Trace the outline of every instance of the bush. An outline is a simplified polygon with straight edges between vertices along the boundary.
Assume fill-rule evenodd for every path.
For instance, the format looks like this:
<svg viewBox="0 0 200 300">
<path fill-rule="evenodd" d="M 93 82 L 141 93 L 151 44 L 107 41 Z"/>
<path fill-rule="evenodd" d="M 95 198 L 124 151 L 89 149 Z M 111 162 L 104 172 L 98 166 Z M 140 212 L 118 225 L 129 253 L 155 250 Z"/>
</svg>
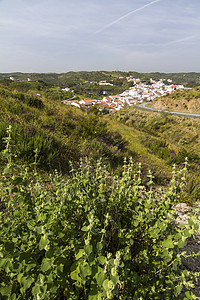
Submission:
<svg viewBox="0 0 200 300">
<path fill-rule="evenodd" d="M 16 93 L 15 94 L 14 92 L 13 97 L 25 103 L 30 106 L 35 107 L 40 109 L 44 107 L 44 105 L 42 101 L 42 100 L 35 96 L 31 95 L 25 95 L 24 93 L 20 92 Z"/>
<path fill-rule="evenodd" d="M 71 169 L 71 176 L 65 181 L 56 171 L 48 184 L 42 181 L 34 165 L 34 175 L 28 172 L 27 168 L 15 165 L 10 150 L 10 132 L 6 141 L 6 148 L 2 153 L 2 157 L 8 161 L 1 178 L 1 200 L 4 205 L 1 215 L 0 239 L 0 291 L 1 299 L 131 299 L 195 299 L 189 291 L 192 286 L 192 273 L 180 268 L 182 259 L 185 255 L 181 249 L 186 245 L 188 237 L 192 236 L 199 228 L 195 220 L 190 220 L 182 229 L 175 226 L 174 222 L 175 214 L 173 206 L 177 201 L 180 189 L 179 178 L 178 174 L 174 171 L 171 185 L 167 191 L 154 192 L 152 188 L 152 175 L 149 171 L 149 189 L 144 188 L 141 182 L 141 170 L 140 166 L 137 173 L 133 172 L 133 161 L 124 162 L 124 170 L 121 177 L 110 175 L 99 160 L 95 166 L 81 160 L 79 170 Z M 186 168 L 179 172 L 184 182 Z M 184 297 L 184 289 L 189 297 Z"/>
<path fill-rule="evenodd" d="M 187 204 L 192 206 L 200 201 L 200 177 L 193 174 L 187 174 L 186 179 L 186 183 L 181 193 L 181 200 L 182 202 L 186 202 Z"/>
</svg>

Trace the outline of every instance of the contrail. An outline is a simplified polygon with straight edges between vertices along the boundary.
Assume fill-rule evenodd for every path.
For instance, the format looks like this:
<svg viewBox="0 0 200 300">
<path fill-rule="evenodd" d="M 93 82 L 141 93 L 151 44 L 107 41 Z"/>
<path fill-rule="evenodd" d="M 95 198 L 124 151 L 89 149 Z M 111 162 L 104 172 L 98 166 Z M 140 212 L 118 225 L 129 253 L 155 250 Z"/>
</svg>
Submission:
<svg viewBox="0 0 200 300">
<path fill-rule="evenodd" d="M 195 38 L 199 36 L 200 35 L 192 35 L 190 36 L 189 36 L 179 39 L 172 41 L 169 42 L 164 45 L 171 45 L 172 44 L 184 42 Z"/>
<path fill-rule="evenodd" d="M 131 11 L 117 19 L 110 23 L 104 26 L 92 34 L 90 37 L 102 32 L 103 31 L 108 28 L 114 25 L 122 20 L 126 18 L 132 14 L 133 14 L 144 9 L 145 8 L 153 4 L 162 1 L 160 0 L 155 0 L 141 7 Z"/>
</svg>

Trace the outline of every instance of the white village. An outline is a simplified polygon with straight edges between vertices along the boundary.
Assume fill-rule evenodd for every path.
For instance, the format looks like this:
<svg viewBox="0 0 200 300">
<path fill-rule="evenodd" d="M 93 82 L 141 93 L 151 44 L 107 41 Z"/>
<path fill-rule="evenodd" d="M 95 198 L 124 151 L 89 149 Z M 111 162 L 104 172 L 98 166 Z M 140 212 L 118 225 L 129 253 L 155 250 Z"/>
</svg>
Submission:
<svg viewBox="0 0 200 300">
<path fill-rule="evenodd" d="M 176 91 L 181 91 L 187 88 L 182 85 L 174 85 L 171 79 L 165 80 L 161 79 L 157 81 L 150 79 L 150 84 L 144 83 L 138 78 L 134 78 L 130 76 L 126 78 L 128 82 L 133 82 L 133 86 L 126 90 L 120 94 L 116 95 L 108 95 L 104 97 L 100 100 L 90 99 L 83 99 L 78 101 L 70 100 L 65 100 L 62 102 L 68 105 L 73 105 L 80 108 L 88 109 L 95 105 L 100 111 L 105 110 L 105 109 L 109 112 L 114 112 L 122 109 L 127 106 L 136 105 L 147 101 L 151 101 L 158 97 L 164 96 L 172 93 Z M 97 84 L 106 86 L 107 85 L 113 85 L 113 84 L 105 81 L 101 81 Z M 70 90 L 66 88 L 62 90 Z M 104 93 L 106 94 L 106 90 Z"/>
</svg>

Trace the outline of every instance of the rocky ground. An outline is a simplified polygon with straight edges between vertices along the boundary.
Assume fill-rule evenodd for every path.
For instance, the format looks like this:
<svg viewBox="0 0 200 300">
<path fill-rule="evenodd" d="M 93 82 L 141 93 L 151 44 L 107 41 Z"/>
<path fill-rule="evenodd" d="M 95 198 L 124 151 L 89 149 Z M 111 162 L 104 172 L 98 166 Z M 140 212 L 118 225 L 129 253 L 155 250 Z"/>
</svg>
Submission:
<svg viewBox="0 0 200 300">
<path fill-rule="evenodd" d="M 196 238 L 190 238 L 187 240 L 187 244 L 184 248 L 183 250 L 189 255 L 190 253 L 198 255 L 194 258 L 190 258 L 182 261 L 182 265 L 183 269 L 186 269 L 190 271 L 200 272 L 200 232 L 194 237 Z M 177 214 L 177 218 L 175 221 L 178 227 L 181 223 L 187 223 L 187 219 L 189 218 L 191 212 L 191 208 L 184 203 L 180 203 L 176 205 L 175 210 Z M 196 281 L 195 287 L 192 291 L 198 298 L 196 299 L 200 299 L 200 279 L 199 277 Z"/>
</svg>

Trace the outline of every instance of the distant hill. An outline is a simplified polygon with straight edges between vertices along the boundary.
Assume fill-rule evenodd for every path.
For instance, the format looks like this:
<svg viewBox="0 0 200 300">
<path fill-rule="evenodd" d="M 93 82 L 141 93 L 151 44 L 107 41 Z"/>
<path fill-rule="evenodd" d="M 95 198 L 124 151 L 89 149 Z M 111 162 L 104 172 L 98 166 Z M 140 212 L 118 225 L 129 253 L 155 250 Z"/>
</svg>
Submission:
<svg viewBox="0 0 200 300">
<path fill-rule="evenodd" d="M 195 113 L 199 113 L 200 115 L 200 87 L 196 87 L 191 89 L 182 91 L 178 91 L 172 94 L 157 98 L 151 103 L 151 107 L 159 109 L 166 110 L 181 112 Z"/>
<path fill-rule="evenodd" d="M 126 77 L 131 76 L 138 78 L 147 82 L 152 78 L 154 80 L 159 80 L 161 79 L 166 80 L 171 79 L 174 84 L 182 84 L 188 87 L 196 87 L 200 85 L 200 73 L 191 72 L 189 73 L 162 73 L 158 72 L 146 73 L 141 73 L 134 71 L 125 72 L 119 71 L 83 71 L 75 72 L 71 71 L 64 73 L 22 73 L 18 72 L 12 73 L 0 73 L 0 79 L 13 77 L 15 81 L 16 80 L 20 80 L 27 81 L 29 77 L 29 79 L 33 81 L 41 80 L 47 83 L 63 87 L 68 86 L 72 88 L 76 88 L 77 84 L 84 83 L 84 81 L 93 82 L 103 80 L 113 80 L 114 84 L 119 86 L 127 82 Z"/>
</svg>

